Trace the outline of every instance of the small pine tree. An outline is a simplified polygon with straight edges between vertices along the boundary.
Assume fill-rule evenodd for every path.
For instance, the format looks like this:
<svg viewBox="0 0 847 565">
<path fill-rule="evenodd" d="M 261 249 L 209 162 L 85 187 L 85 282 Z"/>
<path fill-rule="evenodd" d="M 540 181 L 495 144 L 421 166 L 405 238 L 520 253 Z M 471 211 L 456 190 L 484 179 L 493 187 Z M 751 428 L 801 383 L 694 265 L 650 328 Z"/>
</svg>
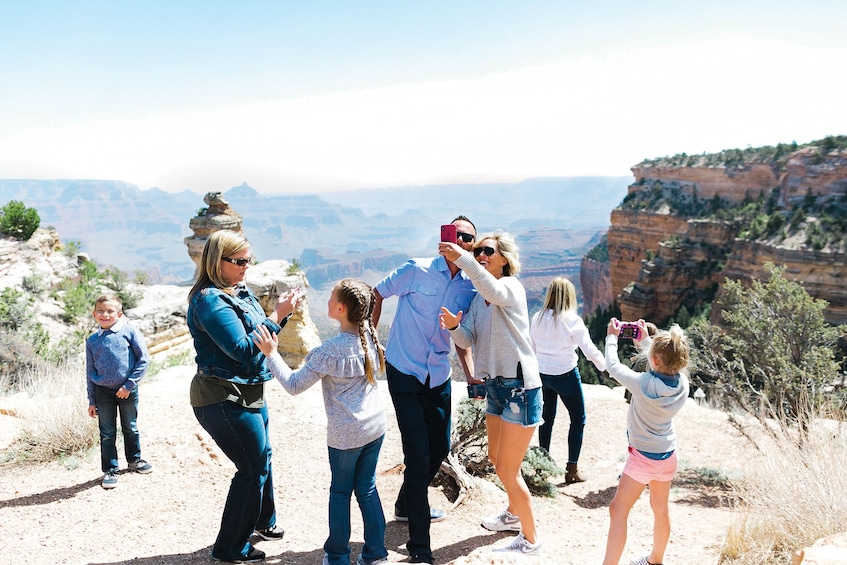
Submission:
<svg viewBox="0 0 847 565">
<path fill-rule="evenodd" d="M 37 212 L 34 208 L 27 208 L 23 202 L 12 200 L 2 207 L 0 218 L 0 232 L 7 236 L 14 237 L 23 241 L 27 241 L 38 228 L 40 224 L 40 218 Z"/>
</svg>

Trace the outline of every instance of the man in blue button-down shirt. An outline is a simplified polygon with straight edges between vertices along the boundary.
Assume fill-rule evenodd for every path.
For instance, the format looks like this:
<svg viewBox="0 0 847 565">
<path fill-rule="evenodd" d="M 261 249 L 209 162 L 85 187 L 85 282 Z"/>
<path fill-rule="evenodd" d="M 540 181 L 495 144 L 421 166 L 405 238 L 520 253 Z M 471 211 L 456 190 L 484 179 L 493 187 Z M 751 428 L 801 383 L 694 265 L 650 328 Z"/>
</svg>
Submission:
<svg viewBox="0 0 847 565">
<path fill-rule="evenodd" d="M 451 394 L 449 353 L 451 346 L 449 331 L 440 328 L 438 317 L 441 307 L 466 312 L 475 293 L 472 283 L 456 265 L 439 255 L 435 258 L 411 259 L 374 286 L 375 302 L 373 323 L 378 324 L 383 298 L 398 296 L 398 304 L 386 347 L 386 370 L 390 394 L 394 405 L 405 458 L 404 481 L 395 504 L 395 518 L 409 523 L 409 540 L 406 545 L 413 563 L 434 563 L 430 543 L 430 521 L 444 519 L 444 512 L 429 508 L 427 488 L 450 449 Z M 466 216 L 460 216 L 451 223 L 457 227 L 457 245 L 471 251 L 476 235 L 475 226 Z M 468 382 L 473 382 L 473 362 L 469 351 L 457 347 L 456 351 Z"/>
</svg>

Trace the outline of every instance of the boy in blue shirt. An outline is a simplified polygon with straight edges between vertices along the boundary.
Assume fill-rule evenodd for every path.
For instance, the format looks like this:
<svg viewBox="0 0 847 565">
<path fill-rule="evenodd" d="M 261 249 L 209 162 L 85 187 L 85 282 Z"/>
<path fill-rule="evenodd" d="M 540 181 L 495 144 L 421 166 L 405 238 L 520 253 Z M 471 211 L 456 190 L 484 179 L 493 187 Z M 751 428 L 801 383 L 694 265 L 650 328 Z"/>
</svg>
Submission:
<svg viewBox="0 0 847 565">
<path fill-rule="evenodd" d="M 125 452 L 129 470 L 141 473 L 150 473 L 153 467 L 141 458 L 139 433 L 137 428 L 138 382 L 144 376 L 149 360 L 149 355 L 143 335 L 123 318 L 122 305 L 119 299 L 112 295 L 101 295 L 95 302 L 93 316 L 100 328 L 86 340 L 86 370 L 89 417 L 98 417 L 101 448 L 101 466 L 104 473 L 101 484 L 103 488 L 109 489 L 117 487 L 118 465 L 116 443 L 117 428 L 116 423 L 119 411 Z"/>
</svg>

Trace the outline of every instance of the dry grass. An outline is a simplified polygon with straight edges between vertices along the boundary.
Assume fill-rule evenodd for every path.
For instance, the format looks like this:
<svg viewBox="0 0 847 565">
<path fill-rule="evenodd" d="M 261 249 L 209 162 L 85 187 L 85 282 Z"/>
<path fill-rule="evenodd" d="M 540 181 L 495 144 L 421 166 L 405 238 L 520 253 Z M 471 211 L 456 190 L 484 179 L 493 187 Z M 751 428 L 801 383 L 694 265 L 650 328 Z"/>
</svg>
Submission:
<svg viewBox="0 0 847 565">
<path fill-rule="evenodd" d="M 84 370 L 79 362 L 56 365 L 41 365 L 27 372 L 18 379 L 14 391 L 20 395 L 16 403 L 16 415 L 20 424 L 20 434 L 3 458 L 8 462 L 38 462 L 54 460 L 88 450 L 99 442 L 99 434 L 95 419 L 90 418 L 87 413 L 88 405 Z"/>
<path fill-rule="evenodd" d="M 760 467 L 750 470 L 738 486 L 739 495 L 746 509 L 730 528 L 721 555 L 720 563 L 735 565 L 760 565 L 776 563 L 790 563 L 794 551 L 811 545 L 819 538 L 844 531 L 847 520 L 847 472 L 847 429 L 831 421 L 817 420 L 807 440 L 799 445 L 796 438 L 770 439 L 759 445 L 769 455 Z"/>
</svg>

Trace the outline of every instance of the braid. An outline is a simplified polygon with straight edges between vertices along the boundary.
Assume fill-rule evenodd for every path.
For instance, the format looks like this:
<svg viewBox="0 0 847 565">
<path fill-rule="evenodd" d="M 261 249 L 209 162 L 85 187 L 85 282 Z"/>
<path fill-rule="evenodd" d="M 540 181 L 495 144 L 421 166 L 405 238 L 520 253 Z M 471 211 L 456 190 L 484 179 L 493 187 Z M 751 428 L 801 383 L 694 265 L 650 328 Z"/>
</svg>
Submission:
<svg viewBox="0 0 847 565">
<path fill-rule="evenodd" d="M 381 371 L 385 371 L 384 356 L 370 319 L 374 306 L 374 301 L 371 287 L 362 281 L 356 279 L 348 278 L 340 281 L 337 286 L 338 299 L 347 309 L 348 321 L 358 326 L 358 332 L 364 355 L 365 374 L 370 384 L 375 384 L 376 380 L 370 354 L 370 348 L 364 332 L 370 333 L 375 345 Z"/>
</svg>

